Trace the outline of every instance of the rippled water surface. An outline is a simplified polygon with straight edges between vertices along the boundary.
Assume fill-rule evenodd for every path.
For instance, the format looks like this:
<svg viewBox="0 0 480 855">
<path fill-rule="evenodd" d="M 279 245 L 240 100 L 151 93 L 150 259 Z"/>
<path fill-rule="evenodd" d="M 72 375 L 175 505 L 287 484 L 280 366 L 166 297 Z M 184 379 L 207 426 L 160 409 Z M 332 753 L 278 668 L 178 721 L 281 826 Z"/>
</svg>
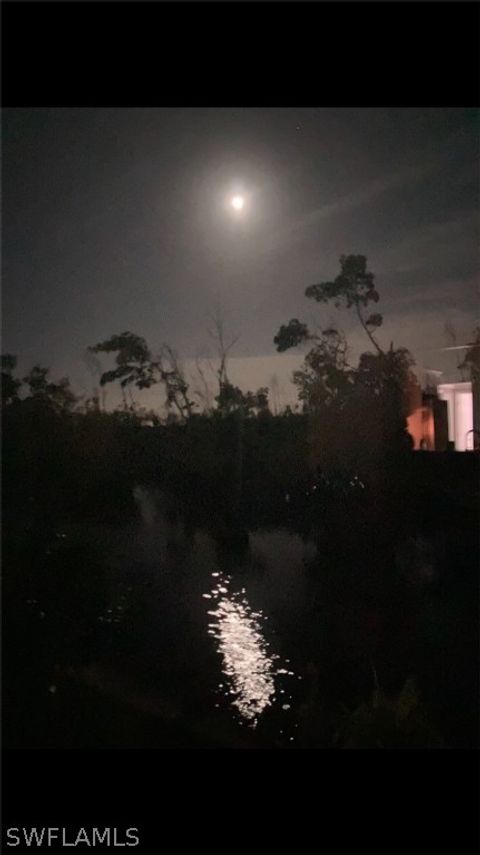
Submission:
<svg viewBox="0 0 480 855">
<path fill-rule="evenodd" d="M 216 572 L 211 575 L 215 581 L 210 593 L 203 594 L 204 599 L 210 599 L 215 602 L 215 608 L 207 610 L 211 620 L 208 625 L 208 633 L 215 641 L 217 650 L 222 659 L 222 669 L 226 683 L 220 683 L 218 687 L 230 701 L 243 720 L 255 728 L 260 715 L 275 702 L 279 675 L 294 676 L 293 672 L 279 666 L 280 656 L 269 651 L 270 643 L 266 640 L 263 624 L 269 618 L 261 610 L 253 611 L 246 597 L 244 587 L 239 591 L 233 591 L 232 578 Z M 290 704 L 283 704 L 283 709 L 290 709 Z"/>
</svg>

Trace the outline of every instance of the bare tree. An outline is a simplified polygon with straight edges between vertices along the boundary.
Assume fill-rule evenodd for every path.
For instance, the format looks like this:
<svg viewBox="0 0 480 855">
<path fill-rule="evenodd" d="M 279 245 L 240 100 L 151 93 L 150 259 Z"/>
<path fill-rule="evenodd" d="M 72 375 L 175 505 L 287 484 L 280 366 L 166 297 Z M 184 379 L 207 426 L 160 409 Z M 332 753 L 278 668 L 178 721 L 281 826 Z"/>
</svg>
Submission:
<svg viewBox="0 0 480 855">
<path fill-rule="evenodd" d="M 274 415 L 278 415 L 280 408 L 280 397 L 278 376 L 275 372 L 270 379 L 270 387 L 272 391 L 272 406 Z"/>
<path fill-rule="evenodd" d="M 211 338 L 215 344 L 219 362 L 217 373 L 219 391 L 216 400 L 218 404 L 218 409 L 224 413 L 233 414 L 236 426 L 236 436 L 231 485 L 231 499 L 234 518 L 238 518 L 240 509 L 243 483 L 244 449 L 244 402 L 241 390 L 231 384 L 228 377 L 227 368 L 228 355 L 239 339 L 239 334 L 231 338 L 226 334 L 224 320 L 220 308 L 211 319 L 212 325 L 208 331 Z"/>
<path fill-rule="evenodd" d="M 97 401 L 97 405 L 101 410 L 105 411 L 106 407 L 106 395 L 107 391 L 106 386 L 101 384 L 101 378 L 104 372 L 101 362 L 96 356 L 92 349 L 88 348 L 84 351 L 83 360 L 92 378 L 93 390 L 92 388 L 93 394 L 92 400 Z"/>
<path fill-rule="evenodd" d="M 211 317 L 211 326 L 208 330 L 210 337 L 214 341 L 219 361 L 219 366 L 217 370 L 217 374 L 219 387 L 219 393 L 221 393 L 224 387 L 229 384 L 227 372 L 227 358 L 231 350 L 238 341 L 241 336 L 237 335 L 230 339 L 225 332 L 225 328 L 224 319 L 220 310 L 217 310 L 216 314 Z"/>
<path fill-rule="evenodd" d="M 212 401 L 212 389 L 207 376 L 207 370 L 214 376 L 215 372 L 213 367 L 209 358 L 202 359 L 198 354 L 195 359 L 195 363 L 197 386 L 193 392 L 203 407 L 204 412 L 209 413 L 213 410 Z"/>
</svg>

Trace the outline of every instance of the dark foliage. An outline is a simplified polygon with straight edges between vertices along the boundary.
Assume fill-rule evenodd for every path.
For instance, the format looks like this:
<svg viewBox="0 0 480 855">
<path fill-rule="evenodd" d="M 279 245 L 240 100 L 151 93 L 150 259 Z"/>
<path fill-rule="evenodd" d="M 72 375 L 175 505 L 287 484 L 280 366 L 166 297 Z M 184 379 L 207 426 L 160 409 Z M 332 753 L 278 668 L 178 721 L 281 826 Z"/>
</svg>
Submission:
<svg viewBox="0 0 480 855">
<path fill-rule="evenodd" d="M 295 319 L 281 327 L 274 339 L 278 352 L 308 342 L 311 346 L 300 369 L 295 372 L 293 377 L 304 412 L 310 416 L 311 430 L 312 463 L 337 468 L 341 459 L 354 469 L 383 466 L 385 456 L 391 457 L 409 447 L 406 426 L 412 387 L 417 383 L 412 372 L 413 359 L 405 348 L 383 349 L 372 332 L 382 326 L 383 318 L 379 312 L 364 316 L 365 307 L 380 300 L 372 272 L 368 271 L 366 256 L 349 255 L 340 257 L 340 273 L 334 280 L 308 286 L 305 295 L 319 303 L 333 303 L 335 307 L 353 309 L 375 351 L 362 353 L 356 366 L 348 361 L 348 345 L 344 333 L 332 326 L 317 333 L 309 331 L 307 325 Z M 353 436 L 350 427 L 355 424 L 356 430 Z"/>
</svg>

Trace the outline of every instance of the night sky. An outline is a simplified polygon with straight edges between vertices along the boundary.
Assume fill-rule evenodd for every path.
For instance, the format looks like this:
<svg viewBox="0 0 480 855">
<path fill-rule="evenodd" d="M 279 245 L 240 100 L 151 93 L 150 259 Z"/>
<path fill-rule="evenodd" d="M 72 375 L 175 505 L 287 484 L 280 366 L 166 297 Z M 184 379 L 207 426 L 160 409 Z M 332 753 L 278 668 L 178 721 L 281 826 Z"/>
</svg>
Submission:
<svg viewBox="0 0 480 855">
<path fill-rule="evenodd" d="M 451 343 L 444 333 L 445 322 L 453 323 L 459 344 L 469 340 L 478 317 L 478 113 L 469 109 L 250 109 L 67 109 L 4 110 L 3 128 L 3 351 L 17 354 L 22 372 L 38 361 L 51 367 L 54 376 L 69 374 L 78 391 L 90 393 L 91 382 L 83 358 L 86 347 L 126 329 L 145 337 L 154 352 L 164 342 L 171 343 L 186 360 L 211 351 L 208 316 L 220 305 L 229 329 L 241 336 L 235 350 L 234 379 L 247 387 L 268 384 L 274 372 L 283 383 L 295 360 L 287 354 L 274 356 L 273 338 L 280 324 L 293 317 L 333 322 L 335 310 L 317 307 L 303 296 L 306 285 L 337 275 L 340 254 L 364 253 L 377 280 L 385 322 L 381 339 L 410 347 L 420 366 L 451 369 L 457 357 L 436 350 Z M 224 202 L 239 187 L 248 197 L 248 210 L 237 219 Z M 340 322 L 348 334 L 351 320 L 343 315 Z M 353 349 L 363 342 L 354 332 Z"/>
</svg>

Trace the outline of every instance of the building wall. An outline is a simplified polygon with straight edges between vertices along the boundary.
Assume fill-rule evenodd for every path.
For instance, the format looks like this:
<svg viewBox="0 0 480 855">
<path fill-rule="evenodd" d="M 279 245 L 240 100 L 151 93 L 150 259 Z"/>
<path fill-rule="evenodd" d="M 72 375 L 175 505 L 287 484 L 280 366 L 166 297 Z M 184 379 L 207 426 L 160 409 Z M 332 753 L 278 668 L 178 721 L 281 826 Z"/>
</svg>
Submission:
<svg viewBox="0 0 480 855">
<path fill-rule="evenodd" d="M 473 405 L 472 386 L 471 382 L 460 382 L 458 383 L 442 384 L 438 385 L 438 395 L 441 400 L 447 401 L 448 409 L 448 424 L 449 440 L 454 442 L 457 452 L 473 449 L 473 434 L 469 432 L 473 430 Z"/>
</svg>

